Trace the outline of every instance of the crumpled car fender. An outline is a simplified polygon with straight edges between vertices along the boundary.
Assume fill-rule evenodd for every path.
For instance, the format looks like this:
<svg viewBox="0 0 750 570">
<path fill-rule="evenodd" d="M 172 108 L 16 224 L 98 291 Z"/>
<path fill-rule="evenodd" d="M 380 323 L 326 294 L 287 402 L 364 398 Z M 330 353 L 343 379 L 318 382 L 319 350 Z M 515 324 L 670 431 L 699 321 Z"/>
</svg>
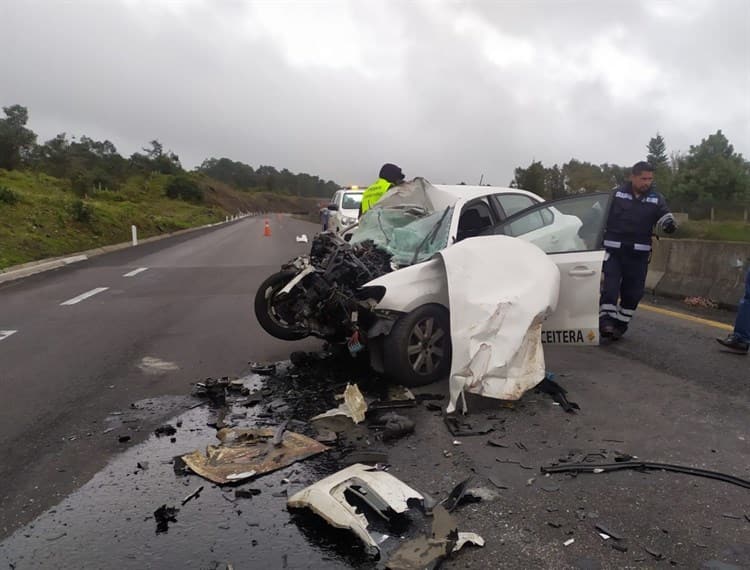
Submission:
<svg viewBox="0 0 750 570">
<path fill-rule="evenodd" d="M 385 295 L 376 306 L 377 309 L 395 311 L 407 313 L 422 305 L 430 303 L 436 303 L 448 308 L 449 304 L 447 281 L 442 259 L 437 257 L 412 266 L 405 267 L 379 277 L 369 282 L 364 286 L 383 286 L 386 290 Z"/>
<path fill-rule="evenodd" d="M 497 399 L 515 400 L 543 379 L 545 366 L 541 335 L 542 322 L 556 307 L 559 293 L 560 277 L 558 268 L 548 255 L 536 246 L 520 239 L 506 236 L 487 236 L 467 239 L 441 252 L 449 291 L 452 347 L 452 363 L 450 379 L 450 401 L 447 412 L 455 411 L 458 398 L 466 391 Z"/>
</svg>

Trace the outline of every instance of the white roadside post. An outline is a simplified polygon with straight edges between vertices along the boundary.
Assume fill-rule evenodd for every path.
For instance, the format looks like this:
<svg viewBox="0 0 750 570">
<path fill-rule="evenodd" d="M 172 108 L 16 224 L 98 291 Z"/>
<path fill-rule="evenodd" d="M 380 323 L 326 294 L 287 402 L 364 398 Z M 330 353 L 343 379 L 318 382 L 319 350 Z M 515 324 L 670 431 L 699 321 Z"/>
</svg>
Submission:
<svg viewBox="0 0 750 570">
<path fill-rule="evenodd" d="M 132 242 L 132 246 L 137 246 L 138 244 L 137 233 L 137 229 L 135 225 L 131 225 Z"/>
</svg>

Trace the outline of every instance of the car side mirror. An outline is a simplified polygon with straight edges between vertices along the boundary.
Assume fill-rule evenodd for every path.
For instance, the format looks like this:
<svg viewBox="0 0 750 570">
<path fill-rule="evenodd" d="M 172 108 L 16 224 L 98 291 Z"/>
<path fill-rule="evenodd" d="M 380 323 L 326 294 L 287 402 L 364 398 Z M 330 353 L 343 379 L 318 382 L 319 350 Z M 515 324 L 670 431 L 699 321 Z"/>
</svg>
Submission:
<svg viewBox="0 0 750 570">
<path fill-rule="evenodd" d="M 329 204 L 327 207 L 328 210 L 333 211 L 338 211 L 339 209 L 338 205 L 334 204 Z"/>
</svg>

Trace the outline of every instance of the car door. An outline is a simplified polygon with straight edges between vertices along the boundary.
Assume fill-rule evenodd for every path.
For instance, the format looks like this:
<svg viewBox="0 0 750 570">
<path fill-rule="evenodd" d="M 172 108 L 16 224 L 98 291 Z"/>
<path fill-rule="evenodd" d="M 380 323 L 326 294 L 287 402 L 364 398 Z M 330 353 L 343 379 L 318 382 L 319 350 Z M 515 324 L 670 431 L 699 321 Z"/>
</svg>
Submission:
<svg viewBox="0 0 750 570">
<path fill-rule="evenodd" d="M 549 344 L 580 345 L 594 345 L 599 343 L 599 331 L 598 326 L 600 281 L 605 252 L 602 245 L 602 239 L 612 194 L 598 193 L 575 196 L 535 205 L 512 216 L 493 227 L 491 231 L 484 234 L 506 235 L 532 242 L 550 255 L 560 270 L 560 291 L 557 308 L 545 321 L 542 334 L 542 342 Z"/>
</svg>

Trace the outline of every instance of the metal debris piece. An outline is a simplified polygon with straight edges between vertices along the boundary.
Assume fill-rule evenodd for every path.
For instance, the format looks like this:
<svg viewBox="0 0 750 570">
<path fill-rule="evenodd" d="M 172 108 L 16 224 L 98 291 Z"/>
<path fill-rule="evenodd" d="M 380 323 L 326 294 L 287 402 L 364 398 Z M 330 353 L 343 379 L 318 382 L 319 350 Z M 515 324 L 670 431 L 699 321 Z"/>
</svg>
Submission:
<svg viewBox="0 0 750 570">
<path fill-rule="evenodd" d="M 600 523 L 595 524 L 595 529 L 600 532 L 605 534 L 616 540 L 623 540 L 624 536 L 621 534 L 613 531 L 607 527 Z"/>
<path fill-rule="evenodd" d="M 256 374 L 263 375 L 273 375 L 276 371 L 276 364 L 267 362 L 251 362 L 250 365 L 251 371 Z"/>
<path fill-rule="evenodd" d="M 489 421 L 479 421 L 467 419 L 462 417 L 450 416 L 445 416 L 444 421 L 449 430 L 454 437 L 473 436 L 484 435 L 492 431 L 494 428 L 493 422 Z"/>
<path fill-rule="evenodd" d="M 272 445 L 276 430 L 272 428 L 224 428 L 217 432 L 216 437 L 221 441 L 220 445 L 208 445 L 205 454 L 198 450 L 183 456 L 183 460 L 192 471 L 214 483 L 223 484 L 240 481 L 257 475 L 271 472 L 329 449 L 321 443 L 298 433 L 287 431 L 283 433 L 281 443 L 277 448 Z"/>
<path fill-rule="evenodd" d="M 288 425 L 288 420 L 283 422 L 277 427 L 271 442 L 274 447 L 280 447 L 283 441 L 283 437 Z"/>
<path fill-rule="evenodd" d="M 333 527 L 350 530 L 363 542 L 372 554 L 379 554 L 379 544 L 367 530 L 369 523 L 366 516 L 351 503 L 347 492 L 353 489 L 357 491 L 360 498 L 366 495 L 368 504 L 383 517 L 387 518 L 394 514 L 402 514 L 409 510 L 410 500 L 423 501 L 422 495 L 390 474 L 362 464 L 355 464 L 329 476 L 297 493 L 288 499 L 287 504 L 290 508 L 307 508 L 323 518 Z"/>
<path fill-rule="evenodd" d="M 173 436 L 177 431 L 175 427 L 170 424 L 165 424 L 155 429 L 155 435 L 160 438 L 162 435 L 169 436 Z"/>
<path fill-rule="evenodd" d="M 321 430 L 315 438 L 318 441 L 327 444 L 334 443 L 338 440 L 338 435 L 334 431 L 328 430 Z"/>
<path fill-rule="evenodd" d="M 182 507 L 183 506 L 188 502 L 193 499 L 195 499 L 199 498 L 200 494 L 204 489 L 204 486 L 201 485 L 191 493 L 184 498 L 181 503 Z"/>
<path fill-rule="evenodd" d="M 393 385 L 388 387 L 388 400 L 396 401 L 397 400 L 415 401 L 416 399 L 413 393 L 407 387 L 400 385 Z"/>
<path fill-rule="evenodd" d="M 468 490 L 468 486 L 471 480 L 471 476 L 455 486 L 447 497 L 439 503 L 449 512 L 452 512 L 457 507 Z"/>
<path fill-rule="evenodd" d="M 576 410 L 580 410 L 580 407 L 577 403 L 568 401 L 567 396 L 567 391 L 559 384 L 552 379 L 554 376 L 548 373 L 545 377 L 536 387 L 537 391 L 550 395 L 554 401 L 562 407 L 565 412 L 575 414 Z"/>
<path fill-rule="evenodd" d="M 179 509 L 172 507 L 168 507 L 164 504 L 154 511 L 153 515 L 157 525 L 156 530 L 156 534 L 164 533 L 168 532 L 169 522 L 177 523 L 176 515 L 179 511 Z"/>
<path fill-rule="evenodd" d="M 612 463 L 600 464 L 586 463 L 544 466 L 540 468 L 543 473 L 563 473 L 567 472 L 586 473 L 602 473 L 629 469 L 640 470 L 660 470 L 686 474 L 718 480 L 750 489 L 750 480 L 718 472 L 671 464 L 642 461 L 628 461 Z"/>
</svg>

